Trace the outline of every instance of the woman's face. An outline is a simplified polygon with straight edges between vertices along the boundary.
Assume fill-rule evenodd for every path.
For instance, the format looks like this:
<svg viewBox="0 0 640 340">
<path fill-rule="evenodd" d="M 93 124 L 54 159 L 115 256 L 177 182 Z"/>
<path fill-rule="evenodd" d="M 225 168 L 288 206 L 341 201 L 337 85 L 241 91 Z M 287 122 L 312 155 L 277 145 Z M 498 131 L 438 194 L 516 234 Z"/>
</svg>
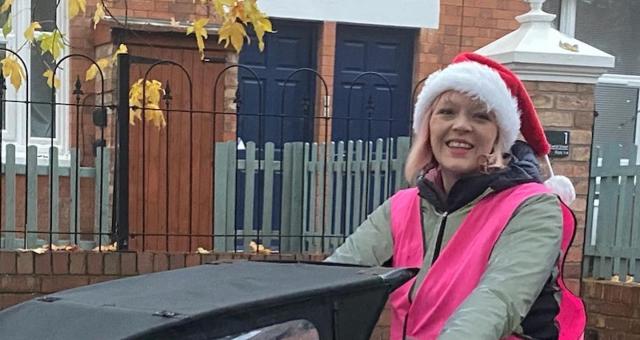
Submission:
<svg viewBox="0 0 640 340">
<path fill-rule="evenodd" d="M 455 178 L 475 172 L 479 170 L 479 156 L 491 153 L 497 141 L 498 135 L 498 127 L 494 114 L 488 111 L 485 104 L 459 92 L 450 91 L 443 94 L 436 102 L 429 122 L 430 142 L 434 158 L 440 166 L 443 175 L 453 176 Z"/>
</svg>

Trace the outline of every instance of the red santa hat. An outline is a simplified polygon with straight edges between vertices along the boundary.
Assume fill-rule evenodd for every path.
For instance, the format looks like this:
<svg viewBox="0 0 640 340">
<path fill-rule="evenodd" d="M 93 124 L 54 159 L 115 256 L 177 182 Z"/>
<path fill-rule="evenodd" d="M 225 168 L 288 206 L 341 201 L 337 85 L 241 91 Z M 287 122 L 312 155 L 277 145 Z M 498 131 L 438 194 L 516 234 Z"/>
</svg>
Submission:
<svg viewBox="0 0 640 340">
<path fill-rule="evenodd" d="M 416 133 L 424 119 L 429 119 L 427 110 L 438 96 L 444 92 L 452 90 L 466 94 L 485 103 L 490 111 L 494 112 L 499 130 L 499 143 L 504 151 L 508 152 L 521 132 L 525 140 L 533 149 L 537 156 L 544 157 L 548 164 L 552 178 L 545 182 L 554 192 L 558 193 L 567 204 L 575 200 L 575 191 L 570 181 L 565 176 L 554 176 L 547 156 L 550 151 L 550 145 L 547 140 L 543 128 L 531 99 L 523 83 L 512 71 L 495 61 L 483 56 L 473 53 L 463 53 L 455 57 L 451 64 L 447 67 L 430 75 L 425 82 L 418 96 L 414 111 L 413 128 Z"/>
</svg>

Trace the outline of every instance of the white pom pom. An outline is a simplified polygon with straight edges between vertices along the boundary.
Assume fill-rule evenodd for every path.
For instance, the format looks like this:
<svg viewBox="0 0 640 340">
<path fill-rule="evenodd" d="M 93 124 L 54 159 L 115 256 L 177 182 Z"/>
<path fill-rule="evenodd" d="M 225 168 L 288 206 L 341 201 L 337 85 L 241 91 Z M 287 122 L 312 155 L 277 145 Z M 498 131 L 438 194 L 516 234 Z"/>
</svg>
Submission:
<svg viewBox="0 0 640 340">
<path fill-rule="evenodd" d="M 544 185 L 554 193 L 558 195 L 565 204 L 569 205 L 575 201 L 576 196 L 575 189 L 571 181 L 567 177 L 558 175 L 554 175 L 545 181 Z"/>
</svg>

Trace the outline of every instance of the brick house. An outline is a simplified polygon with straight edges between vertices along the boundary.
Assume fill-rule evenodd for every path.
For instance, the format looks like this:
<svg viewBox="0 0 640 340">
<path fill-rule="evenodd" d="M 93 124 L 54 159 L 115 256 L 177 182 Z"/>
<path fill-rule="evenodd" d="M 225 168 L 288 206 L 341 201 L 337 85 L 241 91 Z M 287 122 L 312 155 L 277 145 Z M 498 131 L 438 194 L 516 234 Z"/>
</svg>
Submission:
<svg viewBox="0 0 640 340">
<path fill-rule="evenodd" d="M 171 115 L 171 145 L 164 150 L 145 148 L 145 173 L 140 162 L 131 164 L 131 224 L 165 225 L 157 228 L 164 230 L 182 220 L 192 219 L 192 233 L 206 235 L 210 233 L 212 189 L 210 163 L 214 141 L 257 138 L 247 109 L 258 106 L 251 78 L 241 71 L 233 70 L 226 73 L 218 89 L 213 88 L 216 75 L 227 65 L 236 62 L 249 65 L 266 82 L 265 111 L 270 112 L 302 110 L 307 118 L 303 126 L 293 125 L 283 130 L 270 128 L 266 139 L 310 140 L 371 138 L 408 135 L 413 88 L 428 74 L 447 63 L 459 51 L 476 49 L 518 27 L 513 17 L 527 10 L 526 3 L 515 1 L 464 2 L 458 1 L 415 1 L 415 12 L 394 7 L 392 16 L 380 5 L 359 12 L 349 10 L 344 17 L 333 15 L 331 10 L 316 8 L 309 13 L 328 13 L 325 18 L 297 12 L 279 2 L 264 1 L 264 11 L 273 11 L 276 34 L 268 35 L 265 53 L 259 54 L 255 44 L 246 47 L 239 57 L 216 43 L 216 24 L 210 25 L 206 54 L 211 63 L 200 63 L 193 36 L 182 33 L 191 19 L 211 14 L 211 9 L 188 0 L 147 1 L 141 0 L 119 1 L 107 4 L 111 15 L 93 29 L 91 19 L 96 0 L 88 1 L 86 14 L 68 21 L 65 6 L 42 5 L 36 0 L 16 2 L 13 13 L 20 13 L 13 20 L 14 32 L 22 32 L 31 20 L 44 22 L 43 31 L 54 30 L 54 20 L 62 31 L 69 31 L 69 43 L 63 54 L 81 54 L 97 59 L 110 56 L 120 42 L 126 42 L 132 55 L 150 58 L 172 60 L 184 66 L 195 86 L 190 92 L 186 75 L 168 66 L 157 67 L 149 77 L 170 83 L 175 110 L 224 111 L 232 114 L 238 109 L 238 123 L 234 114 L 219 115 L 215 120 L 206 114 L 193 115 L 193 122 L 178 113 Z M 101 143 L 102 131 L 93 124 L 90 106 L 100 104 L 103 92 L 106 106 L 115 106 L 116 67 L 105 71 L 104 91 L 99 81 L 81 82 L 85 107 L 78 112 L 69 112 L 64 105 L 58 105 L 54 125 L 47 104 L 32 104 L 29 143 L 38 145 L 39 163 L 46 166 L 51 126 L 56 128 L 53 144 L 58 148 L 62 164 L 69 164 L 71 150 L 78 144 L 84 167 L 93 165 L 96 146 Z M 50 102 L 50 89 L 41 75 L 47 67 L 28 44 L 18 52 L 29 66 L 31 101 Z M 90 64 L 86 58 L 70 58 L 61 65 L 58 75 L 62 85 L 55 98 L 59 103 L 75 103 L 74 85 Z M 381 128 L 382 134 L 372 135 L 359 124 L 345 124 L 347 114 L 371 108 L 384 116 L 392 113 L 395 123 Z M 301 67 L 315 68 L 326 83 L 327 93 L 309 75 L 292 83 L 300 84 L 281 108 L 278 83 L 293 69 Z M 3 142 L 17 144 L 18 161 L 27 139 L 24 114 L 19 105 L 17 115 L 8 115 Z M 372 71 L 384 74 L 394 91 L 391 98 L 385 88 L 372 83 L 363 91 L 350 91 L 347 85 L 357 73 Z M 168 186 L 175 197 L 190 197 L 199 204 L 190 209 L 186 198 L 177 211 L 162 217 L 144 211 L 167 211 L 166 199 L 144 199 L 162 197 Z M 142 126 L 131 127 L 132 159 L 142 159 Z M 166 137 L 155 128 L 147 127 L 144 132 L 149 145 L 166 143 Z M 113 110 L 109 110 L 108 122 L 103 133 L 108 145 L 112 145 L 115 137 Z M 24 45 L 24 37 L 17 33 L 7 37 L 6 48 L 16 49 Z M 96 214 L 88 206 L 81 210 L 81 224 L 90 226 Z M 134 63 L 131 68 L 131 80 L 142 77 L 149 64 Z M 314 120 L 312 116 L 322 114 L 324 100 L 329 106 L 328 113 L 333 115 L 333 123 Z M 209 246 L 208 236 L 186 243 L 176 240 L 182 247 Z M 238 88 L 247 88 L 242 105 L 234 105 L 234 94 Z M 89 201 L 94 198 L 91 183 L 84 183 L 83 196 Z M 363 97 L 347 112 L 348 93 Z M 156 250 L 166 246 L 163 239 L 143 241 Z M 38 225 L 47 225 L 48 214 L 39 212 Z M 139 184 L 148 180 L 160 183 L 143 190 Z M 166 154 L 175 154 L 167 176 Z M 39 203 L 46 205 L 46 191 L 41 189 Z M 197 186 L 182 180 L 190 177 L 200 179 Z M 69 224 L 68 214 L 61 214 L 61 225 Z M 9 86 L 6 98 L 16 97 Z M 162 180 L 167 177 L 178 178 L 169 184 Z M 195 160 L 198 164 L 194 170 L 188 165 Z M 213 109 L 214 95 L 219 107 Z M 18 214 L 17 225 L 25 217 Z M 195 149 L 193 154 L 179 150 Z M 129 29 L 122 29 L 125 18 Z M 410 13 L 423 13 L 410 18 Z M 311 2 L 306 7 L 319 5 Z"/>
<path fill-rule="evenodd" d="M 224 66 L 236 62 L 249 66 L 265 83 L 265 112 L 304 112 L 303 125 L 295 123 L 283 129 L 269 127 L 264 137 L 267 141 L 288 140 L 322 141 L 408 136 L 412 97 L 412 92 L 421 79 L 445 64 L 459 51 L 476 49 L 516 28 L 515 15 L 527 11 L 526 3 L 508 1 L 463 3 L 459 1 L 441 1 L 438 8 L 437 1 L 416 1 L 416 8 L 422 15 L 410 19 L 409 12 L 398 6 L 394 15 L 380 15 L 386 11 L 381 7 L 341 17 L 329 15 L 325 19 L 296 12 L 276 1 L 262 4 L 264 11 L 274 11 L 274 27 L 279 33 L 267 36 L 265 53 L 259 53 L 255 44 L 247 45 L 239 57 L 215 43 L 215 24 L 211 26 L 206 54 L 214 63 L 199 63 L 193 36 L 184 36 L 182 26 L 171 26 L 172 19 L 184 25 L 194 18 L 192 1 L 129 1 L 127 13 L 122 2 L 113 3 L 110 10 L 114 17 L 105 20 L 91 31 L 90 15 L 74 19 L 70 24 L 72 51 L 100 58 L 108 56 L 120 42 L 126 42 L 132 55 L 173 60 L 185 66 L 195 85 L 193 92 L 193 110 L 238 112 L 237 121 L 235 115 L 221 115 L 212 120 L 209 114 L 194 115 L 195 123 L 176 114 L 171 119 L 171 144 L 166 151 L 146 149 L 145 173 L 140 163 L 131 164 L 131 183 L 130 196 L 130 225 L 159 225 L 144 233 L 164 232 L 181 221 L 191 219 L 192 234 L 208 235 L 210 231 L 212 190 L 211 176 L 212 144 L 203 141 L 234 140 L 256 140 L 256 126 L 250 108 L 258 106 L 254 79 L 242 70 L 232 70 L 224 75 L 223 86 L 213 90 L 214 79 Z M 176 68 L 159 67 L 152 76 L 170 80 L 174 108 L 186 110 L 189 105 L 188 81 Z M 294 80 L 293 93 L 281 108 L 280 87 L 274 85 L 280 82 L 295 68 L 315 68 L 326 84 L 327 91 L 309 75 Z M 393 123 L 368 132 L 357 122 L 346 125 L 347 116 L 368 108 L 380 115 L 392 115 Z M 391 82 L 380 86 L 370 79 L 362 90 L 351 90 L 348 85 L 359 72 L 379 72 Z M 190 209 L 187 198 L 176 211 L 163 216 L 148 211 L 166 211 L 168 198 L 162 199 L 166 190 L 176 197 L 190 197 L 199 204 Z M 131 128 L 132 159 L 142 159 L 142 135 L 140 124 Z M 208 237 L 186 240 L 177 236 L 170 244 L 180 248 L 210 247 Z M 133 247 L 167 248 L 164 237 L 131 240 Z M 114 72 L 107 72 L 106 100 L 113 103 Z M 147 127 L 145 139 L 163 144 L 164 137 L 154 128 Z M 72 79 L 89 65 L 82 60 L 74 60 L 71 67 Z M 131 78 L 141 77 L 148 65 L 132 65 Z M 332 121 L 317 120 L 312 117 L 322 114 L 325 101 Z M 82 130 L 87 136 L 95 136 L 91 122 L 86 118 Z M 235 105 L 233 97 L 239 88 L 244 91 L 241 105 Z M 174 154 L 171 167 L 167 176 L 166 154 Z M 207 15 L 208 8 L 198 5 L 196 15 Z M 107 140 L 113 140 L 114 133 L 111 125 L 107 127 Z M 91 158 L 91 145 L 84 144 L 82 150 Z M 159 183 L 143 189 L 139 184 L 146 181 Z M 130 30 L 120 29 L 126 14 Z M 190 177 L 199 178 L 197 186 L 185 180 Z M 318 8 L 310 13 L 332 13 Z M 393 88 L 393 96 L 389 96 L 385 85 Z M 194 154 L 176 151 L 194 148 Z M 351 105 L 346 102 L 351 95 L 356 99 Z M 162 180 L 168 177 L 177 179 L 169 183 Z M 219 106 L 213 109 L 213 94 Z M 191 123 L 195 129 L 185 135 Z M 195 161 L 197 165 L 193 170 L 188 164 Z M 308 6 L 319 6 L 315 1 Z M 88 14 L 94 7 L 89 4 Z"/>
<path fill-rule="evenodd" d="M 163 251 L 209 246 L 212 197 L 211 166 L 214 141 L 256 138 L 247 110 L 258 105 L 250 76 L 241 70 L 227 72 L 216 90 L 214 86 L 215 77 L 228 65 L 237 62 L 248 65 L 266 84 L 265 113 L 296 109 L 310 116 L 323 114 L 324 96 L 328 96 L 329 113 L 335 120 L 293 126 L 287 130 L 274 129 L 272 138 L 304 138 L 309 141 L 370 137 L 356 126 L 345 130 L 339 119 L 347 115 L 348 84 L 358 72 L 378 72 L 388 77 L 394 90 L 392 100 L 398 113 L 398 125 L 384 128 L 386 136 L 407 135 L 413 88 L 427 75 L 444 66 L 459 52 L 479 49 L 515 30 L 520 25 L 514 18 L 530 10 L 528 2 L 516 0 L 446 0 L 414 1 L 412 10 L 373 6 L 335 13 L 323 7 L 322 2 L 296 0 L 297 7 L 283 5 L 285 0 L 259 0 L 258 4 L 273 17 L 275 34 L 268 36 L 265 53 L 258 53 L 255 42 L 238 55 L 217 44 L 215 23 L 210 26 L 206 55 L 213 62 L 201 63 L 193 36 L 184 36 L 184 26 L 196 17 L 211 14 L 207 6 L 194 5 L 192 0 L 129 0 L 126 12 L 123 0 L 108 4 L 113 18 L 107 18 L 93 31 L 91 19 L 96 0 L 88 0 L 87 15 L 68 21 L 64 10 L 30 6 L 27 0 L 14 2 L 23 10 L 13 24 L 17 33 L 33 18 L 44 22 L 56 20 L 62 29 L 69 32 L 70 47 L 65 52 L 85 54 L 96 59 L 110 55 L 120 42 L 126 42 L 132 55 L 150 58 L 174 60 L 184 66 L 197 86 L 190 90 L 185 75 L 178 70 L 161 66 L 151 76 L 171 85 L 174 109 L 185 110 L 190 104 L 190 92 L 194 110 L 228 112 L 216 120 L 205 114 L 193 116 L 194 122 L 176 114 L 170 118 L 171 132 L 161 132 L 150 126 L 145 127 L 146 138 L 161 147 L 145 149 L 147 171 L 138 163 L 131 163 L 130 224 L 146 223 L 160 227 L 145 232 L 163 231 L 183 220 L 190 219 L 192 229 L 181 228 L 180 232 L 206 235 L 188 240 L 177 237 L 166 247 L 164 238 L 131 239 L 131 249 L 162 250 L 158 253 L 88 254 L 56 255 L 45 260 L 39 255 L 5 255 L 0 263 L 10 274 L 20 273 L 30 288 L 15 282 L 8 294 L 0 295 L 0 307 L 10 305 L 34 295 L 122 276 L 197 264 L 211 257 Z M 575 206 L 580 228 L 567 267 L 571 288 L 579 290 L 588 188 L 589 159 L 592 143 L 612 138 L 639 143 L 637 118 L 639 80 L 635 22 L 628 16 L 637 5 L 634 0 L 626 0 L 615 6 L 602 1 L 548 0 L 542 5 L 546 11 L 559 15 L 556 24 L 559 30 L 616 56 L 620 62 L 594 85 L 553 82 L 527 82 L 545 126 L 556 130 L 571 130 L 572 152 L 568 160 L 553 164 L 557 172 L 572 177 L 579 193 Z M 91 164 L 94 143 L 102 136 L 91 120 L 91 111 L 83 112 L 80 120 L 59 106 L 55 125 L 45 111 L 34 105 L 29 143 L 41 144 L 40 154 L 45 160 L 51 126 L 57 127 L 55 142 L 63 155 L 78 142 L 85 164 Z M 278 86 L 290 71 L 302 67 L 315 69 L 327 84 L 327 92 L 310 76 L 296 83 L 293 96 L 281 107 Z M 61 102 L 73 102 L 73 82 L 89 65 L 85 60 L 73 58 L 62 72 Z M 49 89 L 39 75 L 44 71 L 27 47 L 21 52 L 34 75 L 30 93 L 46 101 Z M 24 141 L 25 119 L 13 119 L 7 116 L 2 143 Z M 384 88 L 381 93 L 362 97 L 355 107 L 371 105 L 382 112 L 390 103 Z M 131 126 L 132 160 L 142 157 L 142 125 Z M 116 72 L 114 68 L 106 72 L 105 98 L 108 105 L 115 104 Z M 152 212 L 168 211 L 168 200 L 162 198 L 166 189 L 181 200 L 180 205 L 166 217 Z M 596 301 L 607 291 L 619 291 L 590 283 L 586 288 Z M 113 114 L 111 110 L 105 138 L 110 146 L 115 139 Z M 131 67 L 131 80 L 142 77 L 149 64 L 138 64 Z M 22 45 L 21 33 L 7 37 L 6 46 L 11 49 Z M 629 25 L 615 33 L 609 33 L 608 23 L 620 21 Z M 86 92 L 102 92 L 97 82 L 82 85 Z M 248 88 L 241 105 L 234 101 L 237 89 Z M 598 322 L 618 322 L 617 317 L 598 315 Z M 593 134 L 593 108 L 610 119 L 596 119 Z M 139 184 L 146 180 L 161 183 L 142 190 Z M 85 209 L 82 219 L 90 224 L 94 214 Z M 176 155 L 169 170 L 165 164 L 167 154 Z M 385 334 L 387 325 L 383 319 L 378 335 Z M 126 14 L 129 30 L 121 29 Z M 346 8 L 361 1 L 344 1 Z M 92 186 L 88 184 L 86 197 L 91 197 Z M 86 100 L 97 104 L 98 96 Z M 605 13 L 608 20 L 595 20 Z M 194 148 L 194 154 L 179 151 Z M 634 323 L 624 316 L 629 328 Z M 199 178 L 198 182 L 189 182 L 188 178 Z M 62 275 L 55 280 L 50 279 L 53 274 Z M 47 216 L 38 217 L 44 225 Z"/>
</svg>

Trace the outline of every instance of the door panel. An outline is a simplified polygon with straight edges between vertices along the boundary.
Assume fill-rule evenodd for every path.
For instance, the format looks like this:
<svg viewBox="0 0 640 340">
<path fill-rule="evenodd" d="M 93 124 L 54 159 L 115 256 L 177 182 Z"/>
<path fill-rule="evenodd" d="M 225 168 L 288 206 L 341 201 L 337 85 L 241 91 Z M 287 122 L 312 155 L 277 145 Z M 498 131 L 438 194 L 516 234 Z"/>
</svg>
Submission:
<svg viewBox="0 0 640 340">
<path fill-rule="evenodd" d="M 370 140 L 388 137 L 405 136 L 409 135 L 409 119 L 411 115 L 411 108 L 410 98 L 413 61 L 413 47 L 416 31 L 409 29 L 384 28 L 360 26 L 338 25 L 337 30 L 334 93 L 334 103 L 333 140 L 353 140 L 357 139 Z M 354 84 L 354 78 L 365 72 L 375 72 L 382 76 L 369 75 L 362 77 Z"/>
<path fill-rule="evenodd" d="M 274 28 L 278 33 L 265 35 L 265 50 L 261 53 L 255 43 L 245 47 L 240 55 L 240 64 L 247 66 L 256 73 L 263 87 L 264 99 L 264 112 L 259 112 L 258 84 L 250 72 L 239 70 L 240 90 L 242 101 L 238 114 L 238 137 L 245 141 L 254 141 L 260 144 L 267 142 L 274 142 L 277 148 L 287 141 L 310 141 L 313 137 L 313 120 L 315 88 L 315 80 L 310 73 L 299 73 L 287 83 L 286 95 L 283 106 L 282 99 L 283 86 L 288 76 L 298 68 L 315 68 L 316 64 L 315 47 L 316 43 L 317 27 L 316 23 L 302 23 L 282 21 L 274 21 Z"/>
<path fill-rule="evenodd" d="M 261 152 L 268 141 L 275 144 L 275 161 L 282 161 L 282 150 L 284 143 L 298 141 L 313 141 L 315 90 L 315 76 L 307 72 L 300 72 L 287 81 L 288 77 L 296 70 L 302 68 L 316 69 L 317 24 L 285 21 L 274 21 L 273 25 L 277 33 L 265 35 L 265 50 L 260 52 L 255 43 L 245 47 L 240 55 L 240 64 L 249 67 L 258 78 L 264 95 L 264 108 L 260 108 L 260 88 L 255 76 L 249 71 L 239 70 L 239 91 L 241 95 L 241 102 L 238 111 L 238 138 L 245 144 L 251 141 L 256 143 L 258 148 L 257 159 L 263 159 Z M 262 216 L 258 213 L 262 211 L 263 195 L 272 196 L 272 227 L 275 233 L 280 227 L 281 216 L 282 174 L 278 170 L 273 175 L 273 192 L 262 192 L 261 181 L 262 172 L 256 171 L 253 194 L 254 200 L 253 229 L 256 234 L 252 239 L 257 239 L 257 228 L 262 225 Z M 244 169 L 237 172 L 236 193 L 236 228 L 241 230 L 244 225 L 245 177 Z M 271 238 L 272 243 L 266 242 L 267 247 L 276 249 L 280 246 L 275 243 L 278 238 Z M 246 153 L 240 148 L 237 154 L 239 159 L 245 159 Z M 240 241 L 236 246 L 241 250 L 244 245 Z M 285 97 L 282 92 L 286 81 Z M 263 243 L 262 235 L 258 242 Z"/>
<path fill-rule="evenodd" d="M 160 103 L 168 125 L 160 129 L 147 122 L 136 121 L 135 125 L 129 128 L 130 148 L 129 167 L 129 221 L 130 231 L 129 250 L 175 251 L 192 251 L 200 247 L 211 249 L 212 245 L 211 238 L 212 230 L 213 181 L 212 172 L 214 141 L 221 139 L 224 116 L 213 114 L 213 94 L 217 95 L 217 102 L 222 103 L 223 90 L 213 91 L 214 80 L 224 67 L 224 63 L 202 63 L 199 53 L 194 47 L 192 39 L 181 34 L 163 33 L 141 33 L 139 37 L 131 37 L 127 44 L 133 61 L 130 70 L 131 83 L 145 76 L 152 64 L 135 61 L 137 57 L 174 61 L 184 67 L 188 74 L 184 73 L 179 67 L 167 65 L 155 66 L 147 78 L 158 80 L 171 88 L 170 110 L 166 109 L 164 100 Z M 221 50 L 212 41 L 207 43 L 207 56 L 224 59 L 226 52 Z M 194 86 L 191 88 L 189 78 Z"/>
</svg>

